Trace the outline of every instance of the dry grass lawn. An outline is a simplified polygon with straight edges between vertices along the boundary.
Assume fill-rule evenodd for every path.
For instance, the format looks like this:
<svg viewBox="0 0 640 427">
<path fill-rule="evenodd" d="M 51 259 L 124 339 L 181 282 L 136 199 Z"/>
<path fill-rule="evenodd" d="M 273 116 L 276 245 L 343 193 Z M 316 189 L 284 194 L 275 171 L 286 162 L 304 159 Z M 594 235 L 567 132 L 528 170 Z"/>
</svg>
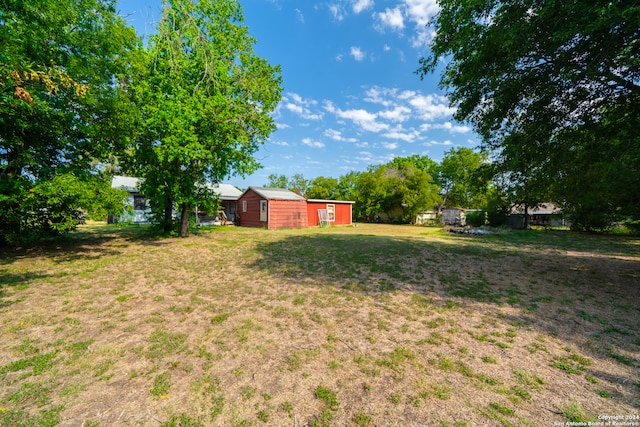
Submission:
<svg viewBox="0 0 640 427">
<path fill-rule="evenodd" d="M 433 228 L 363 224 L 358 227 L 280 231 L 219 227 L 184 240 L 156 238 L 137 227 L 87 226 L 63 241 L 33 247 L 0 251 L 0 416 L 1 426 L 306 426 L 552 426 L 567 422 L 596 422 L 606 416 L 622 416 L 637 424 L 640 408 L 640 238 L 586 235 L 563 232 L 508 232 L 485 236 L 450 235 Z"/>
</svg>

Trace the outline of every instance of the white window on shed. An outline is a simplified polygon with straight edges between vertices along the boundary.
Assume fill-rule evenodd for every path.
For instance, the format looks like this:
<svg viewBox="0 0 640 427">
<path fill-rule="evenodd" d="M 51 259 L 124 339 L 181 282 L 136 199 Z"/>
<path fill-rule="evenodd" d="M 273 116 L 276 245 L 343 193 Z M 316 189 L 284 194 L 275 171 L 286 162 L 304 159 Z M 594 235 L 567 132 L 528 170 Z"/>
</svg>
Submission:
<svg viewBox="0 0 640 427">
<path fill-rule="evenodd" d="M 244 200 L 242 202 L 242 212 L 247 212 L 247 202 L 248 201 Z"/>
<path fill-rule="evenodd" d="M 267 200 L 261 200 L 260 203 L 260 221 L 266 222 L 267 220 Z"/>
<path fill-rule="evenodd" d="M 335 204 L 327 204 L 326 206 L 327 208 L 327 212 L 328 220 L 331 222 L 335 221 Z"/>
</svg>

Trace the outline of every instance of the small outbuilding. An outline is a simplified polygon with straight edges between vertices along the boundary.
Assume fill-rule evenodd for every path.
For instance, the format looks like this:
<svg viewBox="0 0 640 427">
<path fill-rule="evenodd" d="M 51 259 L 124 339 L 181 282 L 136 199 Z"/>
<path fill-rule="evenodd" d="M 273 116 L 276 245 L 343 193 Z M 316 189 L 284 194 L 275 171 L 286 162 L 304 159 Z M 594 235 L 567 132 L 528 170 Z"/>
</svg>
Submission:
<svg viewBox="0 0 640 427">
<path fill-rule="evenodd" d="M 295 193 L 285 189 L 258 187 L 250 187 L 238 198 L 238 210 L 236 214 L 236 221 L 240 226 L 266 228 L 270 230 L 284 228 L 308 228 L 307 202 L 305 198 Z"/>
<path fill-rule="evenodd" d="M 320 216 L 319 211 L 324 211 L 329 225 L 352 225 L 352 208 L 354 201 L 321 200 L 317 199 L 308 199 L 307 204 L 308 226 L 320 226 Z"/>
<path fill-rule="evenodd" d="M 466 210 L 462 208 L 444 208 L 441 212 L 441 221 L 443 225 L 464 226 L 466 225 Z"/>
</svg>

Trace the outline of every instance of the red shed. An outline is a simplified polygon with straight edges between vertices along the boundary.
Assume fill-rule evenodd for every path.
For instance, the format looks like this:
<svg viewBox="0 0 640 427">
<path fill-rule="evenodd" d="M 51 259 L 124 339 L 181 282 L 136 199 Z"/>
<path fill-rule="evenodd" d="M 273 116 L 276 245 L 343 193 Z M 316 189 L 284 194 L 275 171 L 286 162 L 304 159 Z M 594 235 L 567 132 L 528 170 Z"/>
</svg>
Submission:
<svg viewBox="0 0 640 427">
<path fill-rule="evenodd" d="M 288 190 L 284 189 L 257 187 L 250 187 L 238 198 L 238 207 L 237 214 L 240 226 L 268 228 L 269 230 L 283 228 L 304 228 L 308 227 L 306 199 L 299 195 Z"/>
<path fill-rule="evenodd" d="M 352 225 L 352 209 L 353 201 L 324 200 L 312 199 L 307 199 L 308 226 L 319 226 L 319 219 L 318 210 L 322 209 L 327 211 L 327 216 L 329 221 L 329 225 Z"/>
</svg>

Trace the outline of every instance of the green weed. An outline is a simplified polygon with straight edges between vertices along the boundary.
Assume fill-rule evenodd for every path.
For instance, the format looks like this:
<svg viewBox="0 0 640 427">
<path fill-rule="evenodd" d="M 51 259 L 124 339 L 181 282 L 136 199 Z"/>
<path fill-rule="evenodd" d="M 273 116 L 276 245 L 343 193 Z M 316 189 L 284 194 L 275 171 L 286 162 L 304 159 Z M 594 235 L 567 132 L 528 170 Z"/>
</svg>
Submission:
<svg viewBox="0 0 640 427">
<path fill-rule="evenodd" d="M 153 386 L 150 392 L 154 397 L 160 397 L 168 394 L 169 390 L 171 386 L 171 379 L 169 374 L 165 372 L 154 377 Z"/>
<path fill-rule="evenodd" d="M 162 329 L 156 329 L 151 335 L 149 339 L 151 343 L 146 354 L 149 359 L 161 359 L 166 356 L 186 352 L 188 348 L 186 343 L 187 339 L 187 335 L 183 333 L 172 333 Z"/>
<path fill-rule="evenodd" d="M 490 407 L 499 413 L 505 415 L 510 415 L 510 416 L 515 414 L 515 410 L 507 406 L 497 402 L 491 402 L 489 405 Z"/>
<path fill-rule="evenodd" d="M 216 325 L 220 324 L 226 320 L 230 317 L 230 314 L 228 313 L 222 313 L 215 316 L 211 319 L 211 323 L 214 325 Z"/>
<path fill-rule="evenodd" d="M 565 358 L 557 356 L 555 356 L 549 366 L 551 366 L 564 371 L 571 374 L 580 374 L 585 368 L 580 366 L 576 367 Z"/>
<path fill-rule="evenodd" d="M 324 402 L 330 410 L 334 411 L 338 411 L 339 404 L 336 393 L 332 390 L 326 387 L 322 386 L 318 386 L 315 390 L 315 397 Z"/>
<path fill-rule="evenodd" d="M 595 421 L 595 418 L 583 410 L 579 403 L 573 401 L 568 405 L 564 407 L 559 408 L 559 410 L 566 419 L 571 422 L 585 422 Z"/>
<path fill-rule="evenodd" d="M 355 424 L 355 426 L 362 427 L 369 427 L 374 425 L 371 416 L 367 414 L 364 410 L 360 410 L 353 415 L 352 420 Z"/>
<path fill-rule="evenodd" d="M 53 366 L 57 351 L 52 352 L 25 358 L 16 361 L 2 367 L 0 367 L 0 379 L 8 372 L 18 372 L 31 368 L 31 372 L 26 372 L 21 375 L 22 378 L 34 375 L 39 375 L 48 370 Z"/>
</svg>

